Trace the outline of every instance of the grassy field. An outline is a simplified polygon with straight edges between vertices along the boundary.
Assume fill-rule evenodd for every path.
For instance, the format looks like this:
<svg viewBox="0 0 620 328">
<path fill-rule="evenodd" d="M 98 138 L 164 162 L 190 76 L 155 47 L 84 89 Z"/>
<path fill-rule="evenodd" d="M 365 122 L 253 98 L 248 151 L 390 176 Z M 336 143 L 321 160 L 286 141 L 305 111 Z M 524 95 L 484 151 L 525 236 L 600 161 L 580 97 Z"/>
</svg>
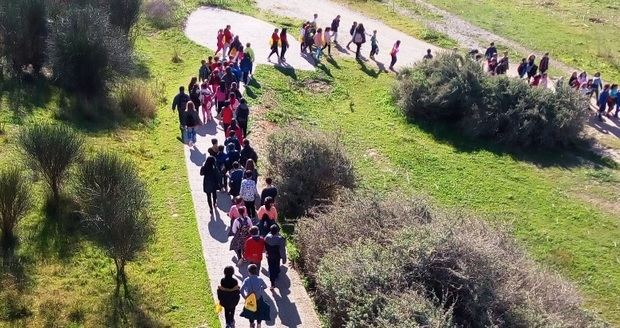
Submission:
<svg viewBox="0 0 620 328">
<path fill-rule="evenodd" d="M 159 108 L 158 118 L 151 125 L 131 124 L 127 126 L 103 127 L 82 122 L 67 122 L 85 135 L 89 151 L 102 150 L 114 150 L 126 155 L 136 163 L 152 197 L 152 216 L 156 223 L 156 239 L 141 259 L 128 265 L 128 276 L 138 310 L 127 313 L 127 322 L 118 322 L 119 326 L 159 326 L 194 327 L 202 325 L 212 327 L 219 325 L 210 291 L 188 186 L 182 144 L 176 139 L 178 132 L 176 113 L 170 111 L 169 102 L 180 84 L 187 84 L 186 77 L 193 75 L 204 53 L 203 49 L 189 42 L 178 28 L 158 33 L 145 27 L 136 41 L 137 52 L 148 73 L 148 83 L 156 84 L 169 98 Z M 57 327 L 113 327 L 119 316 L 112 304 L 114 285 L 114 263 L 89 241 L 71 227 L 50 224 L 41 208 L 42 201 L 37 202 L 37 207 L 23 222 L 18 232 L 22 242 L 18 253 L 24 278 L 15 284 L 6 275 L 0 283 L 0 326 L 18 325 L 28 327 L 52 326 Z M 52 89 L 45 91 L 14 88 L 10 91 L 3 87 L 0 121 L 4 122 L 5 133 L 0 136 L 0 168 L 18 163 L 13 137 L 20 125 L 43 121 L 53 121 L 58 108 L 58 90 Z M 17 108 L 8 105 L 7 99 L 15 96 L 14 92 L 41 94 L 41 98 Z M 35 199 L 40 200 L 44 198 L 42 182 L 36 182 L 35 187 Z M 171 57 L 176 48 L 184 60 L 181 64 L 172 64 Z"/>
<path fill-rule="evenodd" d="M 393 103 L 390 92 L 394 76 L 378 72 L 374 67 L 361 65 L 349 60 L 340 59 L 319 66 L 317 73 L 298 72 L 260 68 L 257 75 L 261 86 L 249 88 L 256 108 L 269 109 L 264 117 L 284 127 L 296 121 L 336 133 L 350 151 L 363 188 L 383 193 L 401 189 L 406 194 L 419 194 L 430 196 L 437 204 L 474 212 L 500 224 L 509 223 L 513 228 L 514 234 L 540 263 L 556 270 L 573 280 L 584 293 L 589 307 L 616 324 L 620 324 L 620 303 L 616 297 L 620 292 L 620 275 L 618 271 L 620 232 L 615 204 L 618 190 L 619 172 L 584 154 L 559 153 L 523 154 L 510 153 L 489 143 L 467 140 L 453 134 L 448 127 L 430 127 L 407 123 Z M 311 81 L 327 81 L 321 89 Z"/>
<path fill-rule="evenodd" d="M 547 1 L 529 0 L 516 0 L 509 5 L 499 0 L 428 0 L 428 2 L 457 15 L 481 27 L 514 40 L 529 48 L 542 52 L 549 51 L 552 59 L 559 60 L 570 66 L 585 70 L 591 75 L 598 71 L 602 72 L 604 81 L 620 82 L 620 46 L 613 36 L 616 29 L 620 26 L 618 22 L 620 7 L 610 1 L 560 0 Z"/>
</svg>

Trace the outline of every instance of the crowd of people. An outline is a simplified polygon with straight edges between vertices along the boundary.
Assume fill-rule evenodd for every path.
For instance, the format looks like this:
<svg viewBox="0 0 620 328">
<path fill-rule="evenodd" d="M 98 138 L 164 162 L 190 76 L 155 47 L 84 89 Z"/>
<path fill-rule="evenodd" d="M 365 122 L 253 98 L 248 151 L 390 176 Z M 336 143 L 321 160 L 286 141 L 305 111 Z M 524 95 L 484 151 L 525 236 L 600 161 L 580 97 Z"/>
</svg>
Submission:
<svg viewBox="0 0 620 328">
<path fill-rule="evenodd" d="M 255 58 L 250 42 L 243 46 L 238 35 L 233 34 L 229 25 L 218 31 L 217 49 L 214 55 L 202 61 L 196 77 L 192 77 L 187 87 L 181 86 L 172 103 L 172 110 L 177 111 L 182 140 L 190 147 L 194 147 L 198 128 L 204 124 L 216 124 L 214 118 L 218 119 L 225 134 L 225 140 L 221 145 L 217 138 L 213 138 L 200 173 L 203 177 L 203 190 L 206 195 L 211 216 L 217 209 L 218 192 L 227 194 L 232 204 L 228 211 L 228 235 L 231 239 L 229 249 L 235 252 L 237 265 L 248 265 L 249 276 L 240 284 L 234 276 L 235 270 L 233 266 L 227 266 L 217 292 L 220 305 L 224 312 L 227 327 L 235 327 L 235 309 L 243 296 L 245 303 L 241 316 L 249 319 L 251 327 L 260 327 L 262 321 L 270 320 L 270 309 L 264 298 L 267 284 L 258 276 L 264 254 L 266 254 L 269 275 L 270 289 L 274 289 L 280 273 L 280 265 L 287 263 L 285 241 L 280 234 L 276 204 L 278 191 L 270 178 L 265 178 L 265 186 L 259 196 L 257 184 L 259 176 L 257 164 L 258 156 L 247 137 L 250 109 L 240 89 L 252 79 L 252 67 Z M 279 60 L 283 60 L 286 47 L 286 28 L 280 34 L 274 30 L 273 45 Z M 277 47 L 284 47 L 282 52 L 277 53 Z"/>
<path fill-rule="evenodd" d="M 600 72 L 597 72 L 591 77 L 584 71 L 580 73 L 574 71 L 568 80 L 568 85 L 576 91 L 581 93 L 589 99 L 593 98 L 598 108 L 598 118 L 603 121 L 603 116 L 613 117 L 617 119 L 620 111 L 620 94 L 618 91 L 618 84 L 607 84 L 603 83 Z M 545 53 L 536 64 L 536 55 L 531 54 L 526 58 L 522 58 L 517 70 L 518 77 L 521 79 L 526 79 L 531 86 L 545 88 L 549 88 L 549 79 L 548 72 L 550 65 L 550 60 L 549 53 Z M 484 59 L 487 72 L 492 75 L 497 75 L 506 74 L 509 68 L 508 52 L 504 52 L 501 58 L 498 60 L 498 52 L 493 41 L 482 56 L 475 48 L 469 54 L 478 61 Z"/>
</svg>

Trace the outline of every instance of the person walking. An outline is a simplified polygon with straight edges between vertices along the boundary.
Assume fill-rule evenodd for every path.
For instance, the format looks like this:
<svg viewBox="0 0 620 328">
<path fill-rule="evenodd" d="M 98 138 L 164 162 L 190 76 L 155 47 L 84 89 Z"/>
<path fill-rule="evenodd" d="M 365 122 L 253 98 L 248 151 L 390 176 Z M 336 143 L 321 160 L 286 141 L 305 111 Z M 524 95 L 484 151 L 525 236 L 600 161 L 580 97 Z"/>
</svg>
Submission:
<svg viewBox="0 0 620 328">
<path fill-rule="evenodd" d="M 281 228 L 275 224 L 270 227 L 269 232 L 264 239 L 267 258 L 270 286 L 270 290 L 274 290 L 276 282 L 281 272 L 280 263 L 284 265 L 287 261 L 286 248 L 286 240 L 279 233 Z"/>
<path fill-rule="evenodd" d="M 229 135 L 226 132 L 230 126 L 233 119 L 234 113 L 229 99 L 224 107 L 221 112 L 221 118 L 223 130 L 225 133 L 225 135 Z"/>
<path fill-rule="evenodd" d="M 527 60 L 526 58 L 522 58 L 521 62 L 517 68 L 517 72 L 519 76 L 522 80 L 527 73 Z M 573 81 L 569 80 L 569 84 L 573 83 L 571 82 Z M 575 80 L 576 78 L 576 73 L 575 75 Z"/>
<path fill-rule="evenodd" d="M 210 69 L 208 65 L 206 60 L 202 59 L 204 60 L 201 60 L 201 65 L 199 69 L 199 75 L 198 73 L 200 83 L 202 83 L 206 80 L 207 80 L 210 74 Z"/>
<path fill-rule="evenodd" d="M 233 34 L 231 30 L 231 26 L 227 25 L 224 30 L 223 33 L 223 54 L 222 59 L 223 61 L 227 59 L 227 54 L 228 56 L 230 46 L 233 40 Z"/>
<path fill-rule="evenodd" d="M 196 141 L 197 128 L 200 124 L 200 120 L 199 115 L 195 108 L 194 103 L 190 101 L 187 103 L 186 108 L 184 115 L 184 121 L 187 141 L 189 147 L 193 147 L 197 140 Z"/>
<path fill-rule="evenodd" d="M 254 179 L 252 179 L 253 171 L 246 170 L 244 174 L 244 178 L 241 183 L 240 191 L 240 195 L 243 199 L 249 215 L 252 219 L 256 218 L 255 198 L 258 193 L 257 190 L 256 183 Z"/>
<path fill-rule="evenodd" d="M 256 152 L 250 144 L 250 140 L 246 139 L 244 139 L 243 143 L 243 147 L 240 153 L 240 164 L 245 167 L 248 160 L 252 160 L 254 164 L 258 160 L 258 156 Z"/>
<path fill-rule="evenodd" d="M 252 220 L 246 215 L 247 209 L 244 207 L 239 207 L 238 209 L 239 217 L 234 220 L 231 230 L 233 237 L 230 243 L 229 250 L 235 251 L 237 258 L 237 263 L 239 264 L 243 263 L 243 254 L 244 244 L 247 239 L 250 235 L 250 229 L 252 226 Z"/>
<path fill-rule="evenodd" d="M 340 23 L 340 15 L 337 15 L 331 23 L 330 29 L 332 38 L 333 38 L 333 42 L 337 44 L 338 43 L 337 39 L 338 35 L 338 31 Z"/>
<path fill-rule="evenodd" d="M 494 42 L 491 42 L 489 47 L 486 49 L 485 53 L 485 57 L 487 60 L 487 61 L 491 59 L 494 54 L 497 54 L 497 49 L 495 46 Z"/>
<path fill-rule="evenodd" d="M 182 86 L 179 87 L 179 92 L 174 98 L 172 104 L 172 109 L 173 113 L 176 110 L 178 114 L 179 128 L 181 133 L 180 140 L 183 141 L 184 135 L 184 125 L 185 127 L 184 118 L 184 113 L 187 105 L 191 100 L 189 96 L 185 92 L 185 88 Z"/>
<path fill-rule="evenodd" d="M 539 65 L 539 70 L 541 74 L 542 74 L 546 73 L 549 68 L 549 54 L 547 51 L 540 60 Z"/>
<path fill-rule="evenodd" d="M 278 33 L 279 29 L 276 28 L 272 34 L 270 42 L 271 46 L 271 51 L 269 55 L 268 56 L 268 61 L 271 62 L 270 58 L 274 53 L 280 62 L 280 58 L 278 52 L 278 45 L 280 38 Z"/>
<path fill-rule="evenodd" d="M 314 45 L 315 49 L 314 58 L 317 63 L 320 62 L 320 58 L 322 54 L 322 50 L 325 44 L 324 43 L 323 32 L 322 28 L 318 28 L 314 36 Z"/>
<path fill-rule="evenodd" d="M 254 264 L 260 267 L 265 249 L 265 245 L 263 237 L 259 234 L 259 228 L 255 226 L 250 228 L 250 237 L 245 240 L 244 247 L 243 256 L 246 261 L 251 264 Z"/>
<path fill-rule="evenodd" d="M 231 168 L 228 173 L 229 181 L 229 194 L 234 197 L 239 196 L 241 185 L 243 178 L 244 172 L 241 168 L 240 163 L 236 161 L 232 163 Z M 237 197 L 241 200 L 243 198 Z"/>
<path fill-rule="evenodd" d="M 213 208 L 217 206 L 217 192 L 220 188 L 220 183 L 219 172 L 216 166 L 216 159 L 212 156 L 208 156 L 204 164 L 200 170 L 200 175 L 204 177 L 203 180 L 203 190 L 207 196 L 207 201 L 209 208 L 209 213 L 213 215 Z"/>
<path fill-rule="evenodd" d="M 350 50 L 350 44 L 354 42 L 354 35 L 357 28 L 357 22 L 354 21 L 350 29 L 351 40 L 347 43 L 346 48 Z"/>
<path fill-rule="evenodd" d="M 278 188 L 273 185 L 273 181 L 272 178 L 268 177 L 264 180 L 266 185 L 261 192 L 261 205 L 264 204 L 267 198 L 270 197 L 275 201 L 276 198 L 278 194 Z"/>
<path fill-rule="evenodd" d="M 214 95 L 209 87 L 206 81 L 201 84 L 200 95 L 200 99 L 201 107 L 203 115 L 203 123 L 211 122 L 213 120 L 212 116 L 211 111 L 214 101 Z"/>
<path fill-rule="evenodd" d="M 270 321 L 270 307 L 264 300 L 264 291 L 267 287 L 266 283 L 259 276 L 259 267 L 251 263 L 248 267 L 249 276 L 243 281 L 241 289 L 241 296 L 246 300 L 246 304 L 240 316 L 246 318 L 250 321 L 250 328 L 261 328 L 261 321 Z"/>
<path fill-rule="evenodd" d="M 240 63 L 240 68 L 242 75 L 241 81 L 246 85 L 249 83 L 253 65 L 252 57 L 248 53 L 246 48 L 246 52 L 244 54 L 243 58 Z"/>
<path fill-rule="evenodd" d="M 324 40 L 324 45 L 322 49 L 323 52 L 327 47 L 328 55 L 329 56 L 331 57 L 331 37 L 332 39 L 331 29 L 330 27 L 326 27 L 324 33 L 323 32 Z"/>
<path fill-rule="evenodd" d="M 277 224 L 277 220 L 278 214 L 273 198 L 267 197 L 264 203 L 259 209 L 257 216 L 259 220 L 258 226 L 261 236 L 265 236 L 269 231 L 270 227 L 275 224 Z"/>
<path fill-rule="evenodd" d="M 247 137 L 248 133 L 249 108 L 247 102 L 246 98 L 241 98 L 239 101 L 239 105 L 236 110 L 235 113 L 235 118 L 241 130 L 243 135 Z"/>
<path fill-rule="evenodd" d="M 364 26 L 360 23 L 357 27 L 355 33 L 354 31 L 353 41 L 356 46 L 356 59 L 359 60 L 361 59 L 361 47 L 366 41 L 366 34 Z"/>
<path fill-rule="evenodd" d="M 592 80 L 592 87 L 591 87 L 593 92 L 592 93 L 596 98 L 594 99 L 598 99 L 602 88 L 603 88 L 603 83 L 601 78 L 601 74 L 600 72 L 596 72 L 594 75 L 594 77 Z"/>
<path fill-rule="evenodd" d="M 423 60 L 429 60 L 433 59 L 433 57 L 431 49 L 427 49 L 427 53 L 423 56 Z"/>
<path fill-rule="evenodd" d="M 598 115 L 598 119 L 602 121 L 603 121 L 603 114 L 605 113 L 609 96 L 609 88 L 610 88 L 609 84 L 605 84 L 603 88 L 603 90 L 598 97 L 598 101 L 597 103 L 599 108 Z"/>
<path fill-rule="evenodd" d="M 236 307 L 240 300 L 240 287 L 237 280 L 233 277 L 235 272 L 233 266 L 226 266 L 224 270 L 224 276 L 221 280 L 217 290 L 217 295 L 219 304 L 224 309 L 224 313 L 226 325 L 226 328 L 233 328 L 235 324 L 234 316 Z"/>
<path fill-rule="evenodd" d="M 398 53 L 401 42 L 400 40 L 397 40 L 392 49 L 390 53 L 391 57 L 391 62 L 389 68 L 390 70 L 394 70 L 394 65 L 396 64 L 397 60 L 397 53 Z"/>
<path fill-rule="evenodd" d="M 216 39 L 216 44 L 217 48 L 214 54 L 215 55 L 217 55 L 219 51 L 224 49 L 224 30 L 219 28 Z M 223 53 L 224 55 L 224 52 Z"/>
<path fill-rule="evenodd" d="M 289 45 L 287 35 L 287 28 L 282 28 L 282 29 L 279 36 L 280 46 L 281 48 L 279 60 L 282 62 L 286 62 L 285 55 L 286 52 L 289 47 Z"/>
<path fill-rule="evenodd" d="M 379 49 L 377 37 L 377 32 L 378 31 L 374 30 L 370 40 L 371 42 L 371 49 L 369 57 L 374 60 L 375 59 L 374 56 L 379 53 Z"/>
</svg>

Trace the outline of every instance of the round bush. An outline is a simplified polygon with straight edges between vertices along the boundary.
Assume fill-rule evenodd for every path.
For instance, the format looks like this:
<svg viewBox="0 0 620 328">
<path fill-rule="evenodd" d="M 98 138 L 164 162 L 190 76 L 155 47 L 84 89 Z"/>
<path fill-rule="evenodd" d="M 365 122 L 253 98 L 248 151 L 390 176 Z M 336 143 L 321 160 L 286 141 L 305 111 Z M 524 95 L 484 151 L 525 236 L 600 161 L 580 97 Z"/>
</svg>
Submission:
<svg viewBox="0 0 620 328">
<path fill-rule="evenodd" d="M 157 102 L 155 93 L 147 84 L 136 82 L 130 82 L 122 85 L 118 89 L 116 98 L 119 108 L 125 115 L 145 121 L 153 119 L 155 117 L 157 109 Z"/>
<path fill-rule="evenodd" d="M 160 29 L 166 29 L 173 26 L 175 17 L 175 10 L 178 6 L 177 0 L 151 0 L 144 3 L 143 7 L 143 11 L 148 21 L 154 26 Z"/>
<path fill-rule="evenodd" d="M 272 134 L 268 140 L 267 151 L 268 171 L 279 188 L 278 207 L 287 218 L 296 218 L 305 214 L 313 207 L 328 204 L 336 197 L 338 192 L 345 188 L 352 188 L 355 184 L 355 178 L 351 161 L 346 155 L 345 151 L 334 136 L 298 127 L 291 127 Z"/>
</svg>

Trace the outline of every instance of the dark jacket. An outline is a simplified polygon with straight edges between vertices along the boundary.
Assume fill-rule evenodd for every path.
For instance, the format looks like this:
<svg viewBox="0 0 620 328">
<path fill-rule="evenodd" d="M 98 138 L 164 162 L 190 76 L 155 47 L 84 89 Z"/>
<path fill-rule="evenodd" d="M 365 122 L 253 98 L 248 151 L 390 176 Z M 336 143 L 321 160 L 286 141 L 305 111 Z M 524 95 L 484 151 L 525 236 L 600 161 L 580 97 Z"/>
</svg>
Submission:
<svg viewBox="0 0 620 328">
<path fill-rule="evenodd" d="M 236 111 L 236 120 L 239 122 L 247 122 L 249 117 L 249 108 L 247 104 L 240 103 Z"/>
<path fill-rule="evenodd" d="M 229 137 L 225 139 L 225 145 L 228 146 L 228 144 L 233 144 L 235 149 L 238 151 L 241 149 L 240 143 L 238 138 L 236 136 L 234 137 Z"/>
<path fill-rule="evenodd" d="M 227 170 L 230 170 L 231 169 L 233 164 L 235 161 L 239 162 L 240 160 L 240 153 L 235 149 L 231 150 L 228 150 L 228 154 L 227 152 L 228 157 L 227 159 L 226 166 Z"/>
<path fill-rule="evenodd" d="M 264 204 L 265 200 L 267 197 L 271 197 L 275 200 L 277 196 L 278 192 L 277 188 L 273 186 L 269 186 L 264 188 L 261 193 L 261 204 Z"/>
<path fill-rule="evenodd" d="M 220 285 L 217 290 L 217 294 L 220 305 L 225 308 L 234 308 L 239 303 L 240 299 L 240 288 L 238 282 L 235 278 L 231 277 L 228 277 L 221 279 Z"/>
<path fill-rule="evenodd" d="M 199 115 L 197 111 L 193 110 L 194 111 L 185 111 L 184 114 L 184 125 L 188 127 L 194 127 L 200 125 L 200 119 Z"/>
<path fill-rule="evenodd" d="M 282 260 L 285 264 L 287 259 L 286 250 L 286 246 L 285 248 L 286 243 L 285 239 L 279 234 L 273 235 L 270 233 L 266 235 L 265 240 L 265 248 L 267 256 L 270 260 Z"/>
<path fill-rule="evenodd" d="M 203 191 L 206 193 L 211 193 L 215 192 L 220 189 L 219 182 L 220 184 L 219 173 L 217 169 L 218 168 L 203 166 L 200 171 L 200 175 L 204 176 L 203 181 Z"/>
<path fill-rule="evenodd" d="M 188 94 L 184 93 L 179 93 L 174 97 L 172 105 L 172 111 L 176 110 L 180 113 L 181 113 L 185 110 L 186 106 L 186 105 L 190 100 L 190 98 Z"/>
<path fill-rule="evenodd" d="M 244 72 L 250 72 L 252 69 L 252 62 L 250 57 L 246 55 L 245 55 L 241 61 L 240 66 L 241 71 Z"/>
<path fill-rule="evenodd" d="M 235 170 L 231 170 L 229 173 L 229 180 L 230 194 L 234 196 L 238 196 L 240 191 L 241 183 L 242 182 L 244 173 L 242 169 L 239 169 Z"/>
<path fill-rule="evenodd" d="M 539 70 L 543 73 L 547 71 L 549 67 L 549 57 L 542 57 L 539 64 Z"/>
<path fill-rule="evenodd" d="M 338 32 L 339 24 L 340 24 L 340 20 L 336 18 L 332 21 L 331 26 L 332 33 L 333 32 Z"/>
<path fill-rule="evenodd" d="M 259 160 L 257 154 L 251 146 L 247 146 L 242 149 L 240 153 L 240 163 L 243 167 L 244 166 L 248 159 L 252 159 L 255 163 Z"/>
<path fill-rule="evenodd" d="M 199 76 L 199 81 L 201 82 L 208 79 L 210 74 L 210 70 L 208 66 L 209 65 L 201 65 L 198 76 Z"/>
</svg>

